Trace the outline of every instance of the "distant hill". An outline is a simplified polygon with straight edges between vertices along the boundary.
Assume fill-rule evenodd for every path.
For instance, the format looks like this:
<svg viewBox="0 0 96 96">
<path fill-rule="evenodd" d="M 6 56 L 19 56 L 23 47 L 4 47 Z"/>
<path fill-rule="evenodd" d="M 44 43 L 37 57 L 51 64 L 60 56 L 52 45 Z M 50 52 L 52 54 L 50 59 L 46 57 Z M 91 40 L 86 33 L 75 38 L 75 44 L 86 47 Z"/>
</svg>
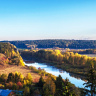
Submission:
<svg viewBox="0 0 96 96">
<path fill-rule="evenodd" d="M 24 66 L 23 60 L 18 51 L 16 47 L 12 44 L 8 43 L 4 43 L 0 42 L 0 65 L 3 65 L 1 66 L 8 64 L 15 65 L 19 65 Z"/>
<path fill-rule="evenodd" d="M 9 42 L 14 45 L 18 48 L 26 49 L 37 48 L 54 48 L 55 47 L 64 48 L 79 49 L 87 49 L 91 48 L 92 49 L 96 48 L 96 40 L 61 40 L 55 39 L 57 40 L 52 40 L 48 39 L 50 40 L 32 40 L 18 41 L 1 41 L 4 42 Z"/>
</svg>

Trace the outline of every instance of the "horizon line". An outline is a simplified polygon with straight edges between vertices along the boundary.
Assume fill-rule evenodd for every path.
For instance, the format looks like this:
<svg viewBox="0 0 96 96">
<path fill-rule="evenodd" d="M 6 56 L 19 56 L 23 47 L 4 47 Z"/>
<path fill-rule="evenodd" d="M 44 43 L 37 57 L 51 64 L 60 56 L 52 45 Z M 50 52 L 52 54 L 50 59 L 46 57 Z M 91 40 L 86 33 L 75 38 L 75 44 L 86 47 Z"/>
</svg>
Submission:
<svg viewBox="0 0 96 96">
<path fill-rule="evenodd" d="M 94 39 L 32 39 L 34 40 L 30 39 L 29 40 L 27 39 L 23 40 L 0 40 L 1 41 L 30 41 L 43 40 L 75 40 L 73 41 L 78 40 L 83 40 L 88 41 L 86 40 L 91 41 L 96 41 L 96 39 L 92 40 Z"/>
</svg>

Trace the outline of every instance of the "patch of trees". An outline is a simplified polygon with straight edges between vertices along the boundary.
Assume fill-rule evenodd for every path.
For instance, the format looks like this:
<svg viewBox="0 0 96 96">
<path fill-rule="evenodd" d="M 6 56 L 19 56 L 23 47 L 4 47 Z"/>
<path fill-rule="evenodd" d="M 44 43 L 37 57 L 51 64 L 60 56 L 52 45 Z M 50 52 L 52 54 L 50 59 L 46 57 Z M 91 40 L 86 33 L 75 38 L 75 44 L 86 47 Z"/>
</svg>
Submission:
<svg viewBox="0 0 96 96">
<path fill-rule="evenodd" d="M 44 59 L 42 60 L 47 60 L 52 62 L 60 64 L 65 63 L 73 65 L 86 65 L 87 63 L 87 65 L 91 62 L 89 61 L 94 61 L 92 62 L 96 63 L 96 58 L 94 57 L 89 57 L 85 55 L 81 55 L 77 53 L 69 52 L 62 53 L 60 50 L 43 50 L 35 51 L 37 50 L 34 50 L 30 51 L 22 51 L 21 54 L 23 57 L 28 57 L 29 59 L 32 58 L 30 59 L 35 58 L 37 58 L 41 60 Z"/>
<path fill-rule="evenodd" d="M 27 74 L 26 77 L 22 77 L 24 76 L 20 73 L 16 72 L 12 73 L 14 72 L 10 73 L 9 72 L 8 76 L 5 74 L 1 74 L 0 77 L 0 86 L 1 84 L 0 88 L 14 90 L 21 90 L 25 88 L 27 87 L 25 86 L 31 86 L 32 82 L 32 77 L 30 73 Z"/>
<path fill-rule="evenodd" d="M 6 59 L 6 61 L 9 61 L 7 62 L 8 64 L 21 65 L 21 66 L 24 66 L 23 60 L 22 57 L 20 55 L 17 49 L 13 44 L 10 44 L 10 43 L 2 43 L 2 42 L 0 42 L 0 53 L 1 55 L 0 55 L 0 58 L 2 57 L 3 62 Z M 1 62 L 1 59 L 0 59 L 0 62 Z M 3 55 L 4 55 L 4 56 Z M 3 56 L 3 57 L 2 57 Z M 3 58 L 4 57 L 4 58 Z M 3 60 L 4 59 L 4 60 Z"/>
<path fill-rule="evenodd" d="M 23 48 L 21 49 L 26 48 L 24 49 L 29 48 L 27 49 L 32 48 L 27 46 L 31 45 L 34 45 L 34 47 L 39 48 L 50 48 L 57 47 L 64 48 L 79 49 L 84 49 L 93 48 L 91 49 L 96 48 L 96 40 L 66 40 L 60 39 L 62 40 L 57 39 L 53 40 L 49 39 L 50 40 L 32 40 L 18 41 L 1 41 L 4 42 L 11 42 L 9 43 L 13 44 L 18 48 Z"/>
<path fill-rule="evenodd" d="M 88 49 L 86 50 L 80 51 L 77 53 L 84 54 L 96 54 L 96 49 Z"/>
<path fill-rule="evenodd" d="M 0 88 L 5 88 L 13 90 L 23 90 L 23 92 L 24 96 L 36 96 L 40 95 L 45 96 L 80 96 L 80 90 L 72 84 L 70 83 L 68 79 L 63 80 L 61 76 L 60 75 L 57 77 L 55 78 L 51 76 L 53 75 L 50 75 L 46 78 L 48 79 L 43 79 L 42 75 L 38 82 L 34 83 L 32 79 L 32 77 L 30 73 L 28 73 L 26 77 L 22 77 L 24 76 L 20 73 L 16 72 L 14 73 L 9 73 L 8 76 L 5 74 L 0 75 Z"/>
<path fill-rule="evenodd" d="M 94 66 L 94 64 L 91 60 L 90 65 L 90 67 L 87 74 L 86 75 L 87 77 L 86 78 L 87 82 L 83 84 L 86 86 L 85 87 L 82 92 L 83 94 L 81 95 L 86 96 L 96 96 L 96 72 Z"/>
</svg>

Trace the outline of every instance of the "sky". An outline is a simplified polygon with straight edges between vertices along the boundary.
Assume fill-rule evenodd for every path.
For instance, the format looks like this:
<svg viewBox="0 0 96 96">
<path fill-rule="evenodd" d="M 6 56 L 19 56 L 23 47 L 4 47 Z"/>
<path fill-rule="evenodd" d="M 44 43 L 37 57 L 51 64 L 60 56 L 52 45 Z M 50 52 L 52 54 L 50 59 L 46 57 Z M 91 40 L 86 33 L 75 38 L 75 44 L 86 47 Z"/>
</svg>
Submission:
<svg viewBox="0 0 96 96">
<path fill-rule="evenodd" d="M 65 39 L 88 40 L 96 40 L 96 0 L 0 0 L 0 40 L 32 40 L 51 39 Z"/>
</svg>

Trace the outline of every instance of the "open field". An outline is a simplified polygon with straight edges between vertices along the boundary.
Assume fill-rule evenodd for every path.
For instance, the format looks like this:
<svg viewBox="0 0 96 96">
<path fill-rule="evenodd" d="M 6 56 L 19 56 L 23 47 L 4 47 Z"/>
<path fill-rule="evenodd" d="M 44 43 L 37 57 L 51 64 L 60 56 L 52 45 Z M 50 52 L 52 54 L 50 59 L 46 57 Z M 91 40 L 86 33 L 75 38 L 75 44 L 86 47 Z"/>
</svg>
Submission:
<svg viewBox="0 0 96 96">
<path fill-rule="evenodd" d="M 40 77 L 40 75 L 32 70 L 28 69 L 28 67 L 26 66 L 24 67 L 22 66 L 10 65 L 3 68 L 0 68 L 0 74 L 7 74 L 7 75 L 12 72 L 16 72 L 16 71 L 21 73 L 24 77 L 28 74 L 26 73 L 31 73 L 33 81 L 35 81 L 35 79 L 39 79 Z M 45 78 L 46 78 L 46 77 L 45 76 Z"/>
<path fill-rule="evenodd" d="M 83 55 L 87 55 L 89 57 L 96 57 L 96 54 L 80 54 Z"/>
</svg>

